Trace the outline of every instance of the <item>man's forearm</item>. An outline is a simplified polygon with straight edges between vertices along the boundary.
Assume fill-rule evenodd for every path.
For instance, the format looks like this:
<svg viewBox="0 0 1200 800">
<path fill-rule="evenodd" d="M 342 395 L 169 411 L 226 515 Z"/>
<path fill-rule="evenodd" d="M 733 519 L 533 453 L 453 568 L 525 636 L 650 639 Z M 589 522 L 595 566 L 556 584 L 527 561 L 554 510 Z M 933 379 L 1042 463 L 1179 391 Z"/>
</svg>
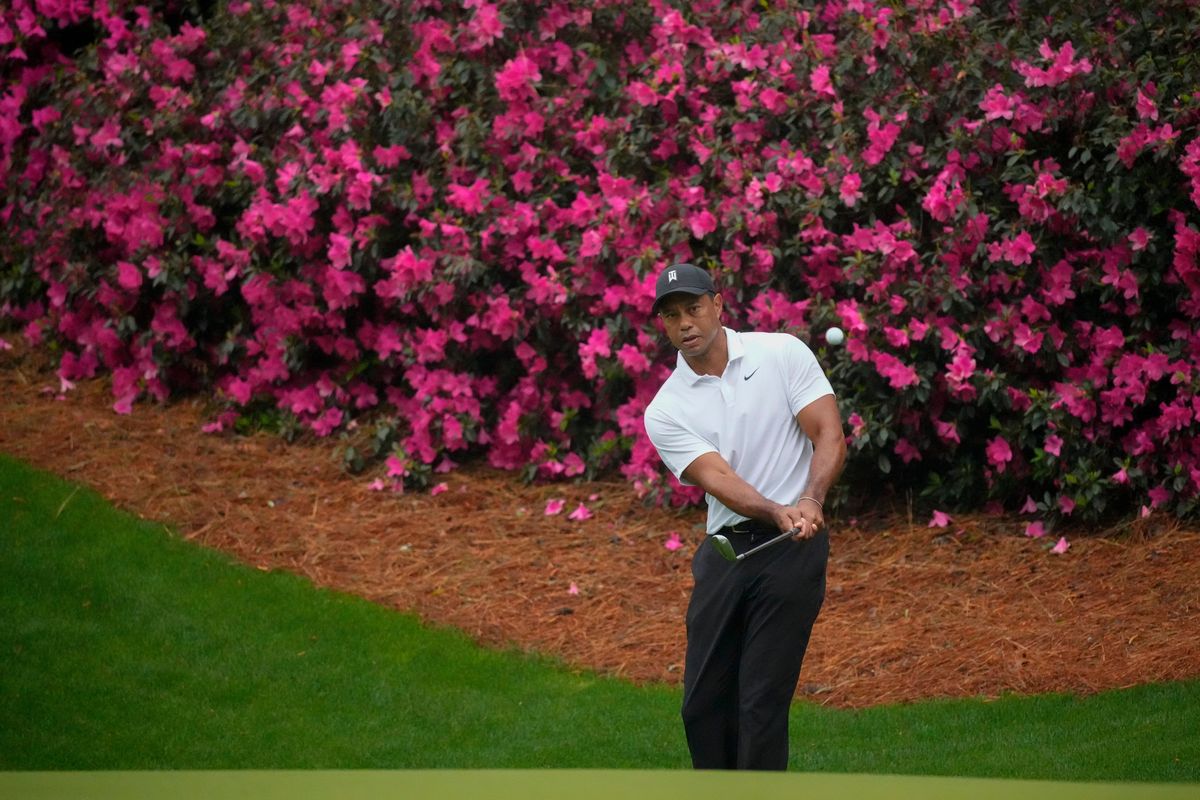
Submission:
<svg viewBox="0 0 1200 800">
<path fill-rule="evenodd" d="M 742 516 L 766 522 L 775 522 L 775 511 L 782 505 L 768 499 L 735 473 L 731 472 L 707 476 L 706 484 L 702 487 L 729 509 Z"/>
<path fill-rule="evenodd" d="M 840 475 L 845 462 L 846 450 L 844 439 L 839 431 L 835 434 L 830 434 L 815 442 L 813 458 L 803 495 L 813 498 L 823 504 L 828 492 Z"/>
</svg>

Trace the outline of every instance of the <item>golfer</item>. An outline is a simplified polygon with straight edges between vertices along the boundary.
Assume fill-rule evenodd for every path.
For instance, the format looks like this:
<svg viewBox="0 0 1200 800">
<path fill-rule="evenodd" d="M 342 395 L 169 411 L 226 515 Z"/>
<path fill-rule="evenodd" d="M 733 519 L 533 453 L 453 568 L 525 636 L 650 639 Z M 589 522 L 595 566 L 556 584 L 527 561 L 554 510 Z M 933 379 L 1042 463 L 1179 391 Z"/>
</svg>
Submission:
<svg viewBox="0 0 1200 800">
<path fill-rule="evenodd" d="M 734 564 L 724 559 L 710 542 L 700 545 L 693 558 L 694 588 L 686 616 L 687 640 L 682 717 L 694 768 L 784 770 L 788 760 L 788 716 L 810 634 L 824 597 L 828 542 L 822 506 L 845 461 L 845 442 L 839 410 L 830 383 L 807 345 L 788 333 L 736 332 L 722 326 L 723 302 L 707 272 L 689 263 L 664 268 L 657 280 L 654 309 L 678 353 L 676 367 L 645 411 L 645 427 L 663 462 L 683 484 L 700 486 L 707 494 L 707 532 L 725 534 L 738 554 L 794 528 L 794 539 Z"/>
</svg>

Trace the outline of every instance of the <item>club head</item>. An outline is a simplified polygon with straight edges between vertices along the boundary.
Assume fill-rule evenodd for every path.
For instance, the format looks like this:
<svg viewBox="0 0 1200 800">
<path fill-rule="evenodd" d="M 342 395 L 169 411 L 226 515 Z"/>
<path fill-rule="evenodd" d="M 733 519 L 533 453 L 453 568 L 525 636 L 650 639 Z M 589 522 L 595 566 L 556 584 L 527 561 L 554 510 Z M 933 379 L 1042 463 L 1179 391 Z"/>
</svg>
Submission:
<svg viewBox="0 0 1200 800">
<path fill-rule="evenodd" d="M 726 536 L 719 534 L 713 534 L 708 537 L 714 547 L 720 555 L 728 561 L 737 561 L 737 556 L 731 543 Z"/>
</svg>

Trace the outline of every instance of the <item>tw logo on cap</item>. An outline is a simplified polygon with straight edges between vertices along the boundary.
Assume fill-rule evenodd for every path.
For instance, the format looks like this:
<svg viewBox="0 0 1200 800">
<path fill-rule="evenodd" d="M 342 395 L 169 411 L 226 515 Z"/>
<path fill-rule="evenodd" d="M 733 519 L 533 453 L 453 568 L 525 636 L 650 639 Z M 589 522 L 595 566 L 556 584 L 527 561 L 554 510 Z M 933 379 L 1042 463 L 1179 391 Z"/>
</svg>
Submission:
<svg viewBox="0 0 1200 800">
<path fill-rule="evenodd" d="M 655 302 L 651 309 L 656 313 L 660 302 L 668 295 L 678 292 L 694 295 L 699 295 L 707 293 L 715 293 L 715 288 L 711 277 L 707 271 L 687 263 L 677 263 L 664 268 L 659 274 L 656 281 Z"/>
</svg>

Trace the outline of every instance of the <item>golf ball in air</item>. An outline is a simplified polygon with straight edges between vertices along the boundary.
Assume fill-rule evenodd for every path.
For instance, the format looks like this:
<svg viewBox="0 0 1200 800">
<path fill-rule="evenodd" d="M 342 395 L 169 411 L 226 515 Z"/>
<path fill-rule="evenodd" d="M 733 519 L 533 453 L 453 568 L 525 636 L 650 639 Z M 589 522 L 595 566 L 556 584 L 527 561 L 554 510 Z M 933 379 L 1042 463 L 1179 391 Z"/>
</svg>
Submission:
<svg viewBox="0 0 1200 800">
<path fill-rule="evenodd" d="M 838 327 L 834 326 L 829 328 L 826 332 L 825 337 L 827 342 L 831 345 L 840 345 L 844 340 L 844 332 Z"/>
</svg>

